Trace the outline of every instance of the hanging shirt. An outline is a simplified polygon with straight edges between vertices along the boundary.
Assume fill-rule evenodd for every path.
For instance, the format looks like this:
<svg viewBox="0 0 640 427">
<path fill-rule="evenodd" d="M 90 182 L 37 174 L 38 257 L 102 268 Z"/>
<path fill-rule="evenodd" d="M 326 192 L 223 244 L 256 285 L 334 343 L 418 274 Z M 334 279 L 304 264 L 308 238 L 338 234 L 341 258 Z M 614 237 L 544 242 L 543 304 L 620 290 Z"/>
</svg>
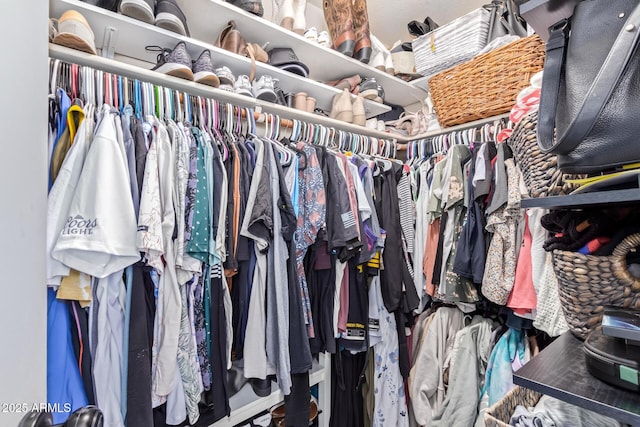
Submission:
<svg viewBox="0 0 640 427">
<path fill-rule="evenodd" d="M 138 232 L 139 249 L 145 253 L 148 264 L 158 270 L 159 278 L 154 335 L 155 368 L 153 372 L 153 391 L 160 401 L 172 391 L 176 385 L 177 353 L 181 311 L 181 299 L 175 267 L 175 258 L 173 238 L 175 215 L 173 204 L 175 157 L 166 127 L 156 117 L 148 117 L 152 128 L 152 139 L 145 168 L 145 176 L 141 198 Z"/>
<path fill-rule="evenodd" d="M 93 337 L 95 348 L 93 354 L 93 373 L 95 389 L 96 402 L 103 412 L 105 427 L 124 427 L 124 421 L 121 410 L 122 392 L 121 382 L 122 378 L 124 327 L 124 315 L 126 292 L 122 276 L 124 271 L 119 271 L 105 278 L 95 279 L 96 310 L 95 315 L 97 326 L 97 332 Z"/>
<path fill-rule="evenodd" d="M 315 336 L 311 311 L 311 305 L 304 267 L 304 260 L 308 247 L 314 243 L 321 228 L 325 226 L 326 214 L 326 197 L 322 172 L 315 150 L 306 144 L 298 143 L 298 149 L 303 150 L 305 157 L 305 168 L 298 171 L 299 195 L 297 211 L 297 226 L 295 238 L 296 246 L 296 259 L 297 275 L 302 295 L 303 311 L 310 339 Z"/>
<path fill-rule="evenodd" d="M 385 427 L 389 426 L 404 427 L 409 425 L 408 410 L 403 377 L 400 372 L 399 363 L 398 337 L 396 331 L 396 323 L 395 316 L 386 310 L 381 293 L 379 275 L 372 279 L 369 290 L 370 312 L 376 318 L 379 329 L 376 334 L 380 337 L 372 342 L 374 353 L 374 382 L 375 408 L 373 416 L 373 427 Z"/>
<path fill-rule="evenodd" d="M 57 178 L 52 187 L 48 199 L 47 226 L 47 286 L 59 286 L 62 277 L 69 275 L 70 268 L 51 256 L 59 235 L 64 228 L 68 218 L 68 213 L 78 184 L 93 135 L 94 125 L 94 120 L 84 120 L 78 130 L 76 139 L 62 165 Z M 85 114 L 92 118 L 93 115 L 93 106 L 89 103 L 85 108 Z M 91 289 L 86 289 L 83 300 L 91 300 Z"/>
<path fill-rule="evenodd" d="M 66 221 L 52 252 L 53 258 L 74 269 L 99 278 L 106 277 L 138 261 L 140 257 L 136 245 L 136 219 L 129 184 L 129 176 L 124 147 L 119 144 L 116 135 L 114 115 L 106 104 L 102 109 L 102 117 L 88 152 L 69 210 Z"/>
<path fill-rule="evenodd" d="M 253 175 L 245 214 L 241 228 L 241 234 L 250 238 L 254 239 L 256 247 L 256 261 L 250 298 L 245 341 L 251 343 L 253 351 L 247 351 L 244 356 L 244 374 L 246 378 L 258 378 L 263 379 L 276 372 L 273 364 L 267 359 L 266 350 L 266 301 L 267 251 L 269 246 L 268 229 L 272 221 L 268 213 L 267 200 L 270 205 L 271 197 L 258 202 L 260 191 L 268 191 L 268 165 L 265 161 L 263 141 L 259 139 L 255 139 L 256 164 Z"/>
</svg>

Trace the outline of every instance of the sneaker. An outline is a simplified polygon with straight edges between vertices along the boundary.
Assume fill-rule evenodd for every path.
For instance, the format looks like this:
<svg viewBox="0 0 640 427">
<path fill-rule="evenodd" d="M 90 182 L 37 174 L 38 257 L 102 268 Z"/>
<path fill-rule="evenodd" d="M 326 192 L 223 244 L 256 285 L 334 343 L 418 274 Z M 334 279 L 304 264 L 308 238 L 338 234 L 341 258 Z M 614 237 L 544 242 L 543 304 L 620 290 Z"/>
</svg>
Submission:
<svg viewBox="0 0 640 427">
<path fill-rule="evenodd" d="M 182 35 L 190 36 L 185 15 L 177 4 L 175 0 L 158 0 L 156 5 L 155 14 L 155 25 L 161 28 L 178 33 Z"/>
<path fill-rule="evenodd" d="M 374 99 L 378 94 L 378 86 L 377 82 L 375 78 L 365 78 L 360 82 L 359 87 L 359 93 L 363 98 L 368 99 Z"/>
<path fill-rule="evenodd" d="M 121 14 L 144 22 L 150 24 L 154 24 L 154 10 L 155 0 L 121 0 L 118 10 Z"/>
<path fill-rule="evenodd" d="M 214 71 L 214 68 L 211 59 L 211 54 L 209 50 L 204 50 L 200 55 L 193 63 L 192 67 L 195 82 L 204 84 L 215 87 L 219 87 L 220 83 L 220 80 Z"/>
<path fill-rule="evenodd" d="M 59 45 L 89 53 L 96 55 L 95 40 L 94 33 L 83 15 L 74 10 L 67 10 L 58 20 L 58 28 L 52 42 Z"/>
<path fill-rule="evenodd" d="M 233 92 L 233 87 L 235 83 L 235 77 L 229 68 L 224 66 L 218 68 L 214 71 L 219 79 L 221 87 L 223 85 L 231 86 Z"/>
<path fill-rule="evenodd" d="M 250 97 L 254 97 L 252 89 L 252 85 L 250 80 L 247 75 L 240 75 L 236 80 L 234 86 L 234 92 L 241 95 L 245 95 Z"/>
<path fill-rule="evenodd" d="M 269 102 L 275 103 L 277 100 L 277 96 L 275 92 L 275 83 L 278 79 L 274 79 L 269 75 L 264 75 L 256 81 L 253 82 L 253 94 L 255 98 Z"/>
<path fill-rule="evenodd" d="M 159 51 L 157 58 L 157 64 L 152 70 L 165 74 L 193 81 L 194 77 L 192 70 L 192 59 L 187 51 L 185 43 L 181 41 L 175 46 L 173 50 L 156 46 L 147 46 L 145 50 L 152 51 Z"/>
<path fill-rule="evenodd" d="M 218 89 L 224 90 L 231 93 L 235 93 L 234 86 L 229 84 L 220 84 L 219 88 Z"/>
<path fill-rule="evenodd" d="M 359 93 L 363 98 L 373 100 L 383 104 L 385 95 L 384 90 L 377 82 L 375 78 L 366 78 L 360 83 L 359 88 Z"/>
</svg>

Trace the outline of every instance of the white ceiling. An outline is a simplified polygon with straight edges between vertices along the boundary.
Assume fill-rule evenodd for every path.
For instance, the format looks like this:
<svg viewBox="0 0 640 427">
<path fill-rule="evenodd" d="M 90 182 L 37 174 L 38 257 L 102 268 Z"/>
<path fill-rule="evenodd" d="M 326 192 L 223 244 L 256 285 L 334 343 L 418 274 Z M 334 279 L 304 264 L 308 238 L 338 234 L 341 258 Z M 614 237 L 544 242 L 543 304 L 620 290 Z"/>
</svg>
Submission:
<svg viewBox="0 0 640 427">
<path fill-rule="evenodd" d="M 413 20 L 423 21 L 429 15 L 438 25 L 443 25 L 458 17 L 463 15 L 490 2 L 489 0 L 367 0 L 371 31 L 386 45 L 391 46 L 396 40 L 409 41 L 411 37 L 407 29 L 407 24 Z M 308 0 L 309 4 L 307 11 L 308 26 L 313 25 L 320 28 L 326 28 L 322 8 L 322 0 Z"/>
</svg>

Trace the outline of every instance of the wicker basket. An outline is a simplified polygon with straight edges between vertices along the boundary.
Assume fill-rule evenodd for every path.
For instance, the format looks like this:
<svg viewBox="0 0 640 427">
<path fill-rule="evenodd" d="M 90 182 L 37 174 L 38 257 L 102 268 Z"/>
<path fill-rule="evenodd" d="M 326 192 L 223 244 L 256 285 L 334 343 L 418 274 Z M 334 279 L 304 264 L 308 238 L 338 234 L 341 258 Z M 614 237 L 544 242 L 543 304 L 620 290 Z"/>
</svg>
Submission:
<svg viewBox="0 0 640 427">
<path fill-rule="evenodd" d="M 532 407 L 536 405 L 542 395 L 537 392 L 520 386 L 516 386 L 499 401 L 489 408 L 484 415 L 485 427 L 509 427 L 509 422 L 512 415 L 518 405 L 528 407 Z"/>
<path fill-rule="evenodd" d="M 553 251 L 554 270 L 558 280 L 558 288 L 561 304 L 567 321 L 573 333 L 584 340 L 589 332 L 601 323 L 604 306 L 613 306 L 640 309 L 640 279 L 635 277 L 628 271 L 626 257 L 629 252 L 640 245 L 640 232 L 627 237 L 618 244 L 610 256 L 603 256 L 587 255 L 575 252 L 557 250 Z"/>
<path fill-rule="evenodd" d="M 522 118 L 515 127 L 507 142 L 512 150 L 516 163 L 523 175 L 524 181 L 529 192 L 529 196 L 533 198 L 568 194 L 575 189 L 577 185 L 567 183 L 567 179 L 573 179 L 585 177 L 581 175 L 571 175 L 562 173 L 558 168 L 557 156 L 550 153 L 544 153 L 539 149 L 536 132 L 539 113 L 535 112 Z"/>
<path fill-rule="evenodd" d="M 517 96 L 522 89 L 528 86 L 531 76 L 543 68 L 545 53 L 544 44 L 537 34 L 513 42 L 489 52 L 478 56 L 467 62 L 444 71 L 431 77 L 428 82 L 439 123 L 446 127 L 482 119 L 509 112 L 515 103 Z"/>
</svg>

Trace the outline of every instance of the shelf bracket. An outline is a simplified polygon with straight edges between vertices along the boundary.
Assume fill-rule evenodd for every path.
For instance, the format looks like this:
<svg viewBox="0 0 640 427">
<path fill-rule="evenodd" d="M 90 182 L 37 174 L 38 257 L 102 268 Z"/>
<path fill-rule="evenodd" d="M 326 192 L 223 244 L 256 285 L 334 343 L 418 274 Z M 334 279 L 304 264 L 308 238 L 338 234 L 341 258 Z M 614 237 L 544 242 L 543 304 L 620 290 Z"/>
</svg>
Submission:
<svg viewBox="0 0 640 427">
<path fill-rule="evenodd" d="M 115 47 L 118 37 L 118 29 L 114 27 L 110 26 L 106 26 L 104 32 L 103 39 L 103 43 L 101 48 L 101 52 L 102 56 L 106 58 L 113 59 L 115 52 Z"/>
</svg>

